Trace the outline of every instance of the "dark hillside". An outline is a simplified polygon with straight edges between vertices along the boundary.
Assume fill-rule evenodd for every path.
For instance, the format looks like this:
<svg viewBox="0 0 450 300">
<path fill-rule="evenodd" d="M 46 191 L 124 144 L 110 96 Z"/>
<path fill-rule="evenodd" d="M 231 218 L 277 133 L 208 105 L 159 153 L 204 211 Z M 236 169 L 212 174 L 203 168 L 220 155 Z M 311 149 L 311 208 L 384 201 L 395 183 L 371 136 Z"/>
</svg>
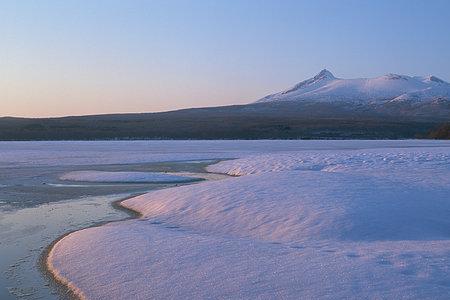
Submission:
<svg viewBox="0 0 450 300">
<path fill-rule="evenodd" d="M 447 120 L 446 115 L 433 113 L 433 117 L 429 117 L 430 114 L 419 114 L 410 108 L 398 108 L 402 113 L 389 114 L 393 109 L 343 104 L 318 103 L 271 103 L 261 104 L 191 109 L 157 113 L 129 114 L 118 114 L 35 119 L 27 118 L 0 118 L 0 140 L 82 140 L 105 139 L 300 139 L 323 139 L 327 138 L 344 139 L 392 139 L 425 137 L 440 124 Z"/>
</svg>

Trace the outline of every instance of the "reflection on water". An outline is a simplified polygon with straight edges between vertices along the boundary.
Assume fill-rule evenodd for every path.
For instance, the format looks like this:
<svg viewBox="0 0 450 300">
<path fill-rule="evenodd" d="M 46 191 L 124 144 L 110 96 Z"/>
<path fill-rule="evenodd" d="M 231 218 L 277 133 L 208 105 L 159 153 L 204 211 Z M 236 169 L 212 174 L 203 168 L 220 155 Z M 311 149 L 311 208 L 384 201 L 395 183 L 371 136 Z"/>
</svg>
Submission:
<svg viewBox="0 0 450 300">
<path fill-rule="evenodd" d="M 86 188 L 86 187 L 90 188 L 95 187 L 109 187 L 120 186 L 119 184 L 113 185 L 115 184 L 69 184 L 51 183 L 46 184 L 49 186 L 56 187 L 79 187 Z"/>
<path fill-rule="evenodd" d="M 66 232 L 90 226 L 98 222 L 118 220 L 127 217 L 127 213 L 115 209 L 111 206 L 111 202 L 124 198 L 128 195 L 121 195 L 86 197 L 81 199 L 45 204 L 39 206 L 12 211 L 0 211 L 0 268 L 2 272 L 0 276 L 0 299 L 14 299 L 18 298 L 31 299 L 58 299 L 54 291 L 49 287 L 49 283 L 40 272 L 36 265 L 43 250 L 54 240 Z"/>
</svg>

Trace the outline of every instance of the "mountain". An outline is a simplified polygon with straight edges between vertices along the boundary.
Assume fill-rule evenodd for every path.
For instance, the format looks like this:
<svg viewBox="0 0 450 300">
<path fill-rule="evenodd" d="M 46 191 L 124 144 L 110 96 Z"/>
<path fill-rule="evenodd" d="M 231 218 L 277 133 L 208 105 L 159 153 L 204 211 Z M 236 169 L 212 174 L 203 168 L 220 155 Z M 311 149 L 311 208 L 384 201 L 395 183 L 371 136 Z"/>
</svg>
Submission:
<svg viewBox="0 0 450 300">
<path fill-rule="evenodd" d="M 434 76 L 421 77 L 417 76 L 412 77 L 410 76 L 394 74 L 388 74 L 380 77 L 370 78 L 344 79 L 335 77 L 330 71 L 324 69 L 315 76 L 299 83 L 287 90 L 277 93 L 269 95 L 257 101 L 259 103 L 289 101 L 342 102 L 348 102 L 366 104 L 384 104 L 390 102 L 426 103 L 435 102 L 450 101 L 450 84 Z"/>
<path fill-rule="evenodd" d="M 56 118 L 0 118 L 0 140 L 81 140 L 114 139 L 362 139 L 449 138 L 448 132 L 450 119 L 450 84 L 434 76 L 424 77 L 413 77 L 392 74 L 370 79 L 338 79 L 330 71 L 324 70 L 315 76 L 296 85 L 291 89 L 265 97 L 255 103 L 218 107 L 198 108 L 156 113 L 99 115 Z"/>
</svg>

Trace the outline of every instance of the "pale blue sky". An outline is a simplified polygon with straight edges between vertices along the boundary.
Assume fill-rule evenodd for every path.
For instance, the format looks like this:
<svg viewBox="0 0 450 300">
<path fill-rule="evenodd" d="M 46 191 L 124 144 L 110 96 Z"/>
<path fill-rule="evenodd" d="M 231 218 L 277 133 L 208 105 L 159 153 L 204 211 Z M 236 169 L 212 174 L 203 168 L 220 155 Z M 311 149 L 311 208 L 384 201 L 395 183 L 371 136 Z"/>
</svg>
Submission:
<svg viewBox="0 0 450 300">
<path fill-rule="evenodd" d="M 246 103 L 253 101 L 269 93 L 286 88 L 328 67 L 336 76 L 345 78 L 378 76 L 390 72 L 412 75 L 435 75 L 445 80 L 450 81 L 450 1 L 345 1 L 193 1 L 96 1 L 92 0 L 62 1 L 0 1 L 0 115 L 31 116 L 52 116 L 120 112 L 147 112 L 181 108 Z"/>
</svg>

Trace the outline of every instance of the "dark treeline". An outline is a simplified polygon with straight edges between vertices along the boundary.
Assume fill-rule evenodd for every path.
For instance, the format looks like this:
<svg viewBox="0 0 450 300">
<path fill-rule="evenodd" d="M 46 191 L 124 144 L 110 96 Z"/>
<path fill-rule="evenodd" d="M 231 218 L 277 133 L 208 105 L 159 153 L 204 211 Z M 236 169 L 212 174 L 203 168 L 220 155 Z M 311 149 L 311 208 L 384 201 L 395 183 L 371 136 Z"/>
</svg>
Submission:
<svg viewBox="0 0 450 300">
<path fill-rule="evenodd" d="M 283 103 L 279 104 L 261 104 L 191 109 L 157 113 L 100 115 L 56 118 L 0 118 L 0 140 L 88 140 L 111 139 L 393 139 L 416 138 L 448 138 L 448 115 L 440 108 L 436 114 L 436 107 L 407 108 L 403 107 L 374 107 L 351 105 L 316 103 Z"/>
</svg>

